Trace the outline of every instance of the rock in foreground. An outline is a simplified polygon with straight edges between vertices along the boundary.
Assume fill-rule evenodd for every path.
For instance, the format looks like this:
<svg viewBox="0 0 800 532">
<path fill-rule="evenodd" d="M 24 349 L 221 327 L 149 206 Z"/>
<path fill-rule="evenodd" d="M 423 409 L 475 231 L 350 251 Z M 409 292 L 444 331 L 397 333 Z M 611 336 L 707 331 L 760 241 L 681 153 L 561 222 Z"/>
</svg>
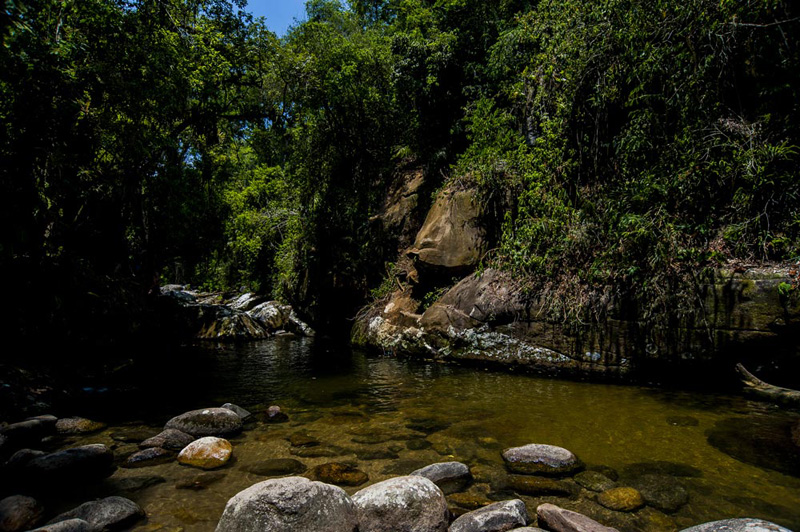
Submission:
<svg viewBox="0 0 800 532">
<path fill-rule="evenodd" d="M 429 479 L 418 476 L 406 476 L 389 479 L 366 488 L 356 493 L 353 497 L 358 517 L 359 532 L 444 532 L 448 529 L 449 513 L 447 502 L 441 490 Z"/>
<path fill-rule="evenodd" d="M 774 523 L 759 519 L 749 518 L 738 518 L 736 519 L 729 519 L 706 523 L 694 526 L 683 530 L 682 532 L 791 532 L 790 530 Z"/>
<path fill-rule="evenodd" d="M 454 521 L 449 530 L 451 532 L 502 532 L 525 526 L 529 520 L 527 510 L 523 501 L 516 499 L 489 505 L 461 516 Z"/>
<path fill-rule="evenodd" d="M 278 532 L 291 531 L 318 532 L 356 532 L 358 525 L 354 504 L 343 490 L 337 487 L 299 477 L 288 477 L 269 480 L 256 484 L 232 497 L 228 502 L 216 529 L 219 532 Z"/>
<path fill-rule="evenodd" d="M 169 420 L 164 429 L 174 429 L 195 437 L 216 436 L 221 437 L 236 434 L 242 430 L 242 419 L 234 412 L 225 408 L 210 408 L 186 412 Z"/>
<path fill-rule="evenodd" d="M 618 532 L 616 529 L 605 526 L 582 514 L 561 508 L 552 504 L 547 503 L 539 506 L 537 510 L 539 525 L 554 532 Z"/>
<path fill-rule="evenodd" d="M 232 454 L 233 447 L 227 440 L 220 438 L 208 436 L 197 440 L 186 446 L 178 455 L 178 461 L 183 464 L 204 469 L 213 469 L 221 467 L 227 463 Z"/>
<path fill-rule="evenodd" d="M 128 528 L 139 520 L 145 517 L 145 513 L 137 504 L 130 500 L 122 497 L 114 496 L 85 503 L 70 511 L 64 513 L 51 520 L 51 524 L 74 519 L 85 520 L 94 531 L 108 531 L 123 530 Z"/>
<path fill-rule="evenodd" d="M 581 463 L 573 453 L 566 449 L 556 446 L 540 444 L 529 444 L 524 446 L 506 449 L 502 455 L 508 469 L 514 473 L 529 474 L 547 474 L 552 475 L 567 474 L 577 470 L 581 467 Z"/>
</svg>

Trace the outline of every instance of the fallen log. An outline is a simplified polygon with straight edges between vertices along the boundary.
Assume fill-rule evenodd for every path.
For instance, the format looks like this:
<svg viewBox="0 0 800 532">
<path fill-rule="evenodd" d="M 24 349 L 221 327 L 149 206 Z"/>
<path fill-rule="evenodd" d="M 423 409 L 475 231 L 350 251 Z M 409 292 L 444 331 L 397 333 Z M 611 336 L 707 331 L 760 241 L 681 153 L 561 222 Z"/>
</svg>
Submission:
<svg viewBox="0 0 800 532">
<path fill-rule="evenodd" d="M 740 362 L 736 366 L 736 371 L 740 374 L 742 381 L 745 386 L 745 390 L 762 399 L 779 404 L 795 408 L 800 408 L 800 391 L 776 386 L 767 383 L 761 380 L 748 371 Z"/>
</svg>

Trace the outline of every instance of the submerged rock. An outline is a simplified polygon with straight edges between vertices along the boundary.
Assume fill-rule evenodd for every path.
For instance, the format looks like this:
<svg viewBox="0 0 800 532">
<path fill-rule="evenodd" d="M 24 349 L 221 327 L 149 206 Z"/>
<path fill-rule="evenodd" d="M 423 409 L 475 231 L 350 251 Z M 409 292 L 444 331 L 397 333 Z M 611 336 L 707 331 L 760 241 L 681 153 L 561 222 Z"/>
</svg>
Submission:
<svg viewBox="0 0 800 532">
<path fill-rule="evenodd" d="M 44 513 L 44 507 L 36 500 L 28 496 L 14 495 L 0 500 L 0 532 L 17 532 L 31 529 L 40 521 Z"/>
<path fill-rule="evenodd" d="M 72 417 L 68 418 L 60 418 L 56 423 L 56 429 L 59 434 L 85 434 L 99 431 L 106 428 L 106 424 L 80 417 Z"/>
<path fill-rule="evenodd" d="M 128 477 L 116 478 L 112 477 L 105 482 L 114 492 L 136 492 L 166 482 L 166 478 L 159 476 L 138 476 L 136 477 Z"/>
<path fill-rule="evenodd" d="M 357 486 L 367 482 L 369 478 L 367 474 L 360 470 L 350 465 L 334 462 L 322 464 L 315 467 L 310 471 L 310 475 L 313 479 L 332 484 L 346 486 Z"/>
<path fill-rule="evenodd" d="M 283 423 L 288 421 L 289 419 L 288 415 L 281 411 L 280 407 L 275 405 L 271 405 L 267 410 L 264 416 L 264 421 L 268 423 Z"/>
<path fill-rule="evenodd" d="M 616 487 L 616 483 L 605 475 L 597 471 L 583 471 L 574 476 L 574 480 L 581 486 L 588 490 L 596 492 L 602 492 L 610 489 Z"/>
<path fill-rule="evenodd" d="M 672 426 L 683 427 L 694 427 L 699 425 L 699 420 L 691 416 L 668 416 L 666 419 L 667 424 Z"/>
<path fill-rule="evenodd" d="M 449 532 L 501 532 L 524 526 L 528 523 L 529 519 L 526 507 L 523 501 L 516 499 L 492 504 L 458 517 L 449 528 Z"/>
<path fill-rule="evenodd" d="M 193 477 L 181 481 L 176 484 L 176 489 L 182 489 L 198 491 L 206 489 L 211 485 L 225 478 L 226 474 L 223 472 L 209 472 L 207 473 L 202 473 Z"/>
<path fill-rule="evenodd" d="M 230 410 L 223 408 L 210 408 L 186 412 L 169 420 L 164 429 L 175 429 L 195 437 L 214 436 L 226 436 L 239 433 L 242 429 L 242 420 L 237 414 Z"/>
<path fill-rule="evenodd" d="M 467 465 L 460 462 L 453 461 L 433 464 L 412 472 L 410 475 L 422 476 L 434 482 L 445 494 L 449 494 L 462 491 L 467 487 L 472 480 L 472 476 Z"/>
<path fill-rule="evenodd" d="M 268 480 L 254 485 L 239 493 L 229 500 L 216 528 L 217 532 L 278 532 L 293 531 L 316 532 L 355 532 L 359 527 L 353 502 L 341 488 L 299 477 Z"/>
<path fill-rule="evenodd" d="M 51 520 L 50 524 L 73 519 L 80 519 L 86 521 L 94 531 L 107 531 L 124 530 L 145 517 L 145 513 L 138 504 L 128 499 L 117 496 L 112 496 L 100 500 L 87 502 L 70 511 L 64 513 Z"/>
<path fill-rule="evenodd" d="M 681 532 L 791 532 L 790 530 L 773 523 L 764 520 L 751 518 L 738 518 L 736 519 L 729 519 L 711 522 L 698 525 L 685 529 Z"/>
<path fill-rule="evenodd" d="M 554 532 L 618 532 L 616 529 L 605 526 L 582 514 L 573 511 L 567 510 L 552 504 L 547 503 L 540 505 L 537 509 L 538 523 L 545 528 Z"/>
<path fill-rule="evenodd" d="M 603 506 L 612 510 L 627 512 L 633 511 L 644 506 L 644 501 L 640 492 L 633 488 L 627 487 L 618 487 L 604 491 L 598 496 L 597 501 Z"/>
<path fill-rule="evenodd" d="M 359 532 L 445 532 L 448 528 L 449 512 L 444 494 L 433 482 L 426 478 L 418 476 L 406 476 L 389 479 L 370 486 L 356 493 L 352 499 L 355 505 L 358 517 Z"/>
<path fill-rule="evenodd" d="M 524 446 L 506 449 L 502 455 L 508 469 L 512 472 L 526 474 L 543 474 L 554 475 L 567 474 L 582 468 L 581 463 L 574 454 L 566 449 L 556 446 L 540 444 L 529 444 Z"/>
<path fill-rule="evenodd" d="M 279 476 L 302 473 L 306 471 L 307 467 L 301 462 L 295 459 L 281 458 L 276 459 L 271 459 L 262 461 L 242 467 L 243 471 L 262 476 Z"/>
<path fill-rule="evenodd" d="M 304 431 L 291 434 L 287 439 L 293 447 L 309 447 L 316 446 L 320 445 L 320 441 L 314 437 L 309 435 Z"/>
<path fill-rule="evenodd" d="M 140 449 L 158 447 L 169 450 L 180 451 L 196 439 L 191 435 L 176 429 L 167 429 L 156 435 L 143 441 L 139 445 Z"/>
<path fill-rule="evenodd" d="M 678 477 L 682 477 L 699 478 L 703 476 L 702 471 L 696 467 L 680 463 L 665 461 L 652 461 L 636 463 L 626 466 L 623 470 L 624 477 L 636 477 L 647 474 L 651 474 L 668 475 Z"/>
<path fill-rule="evenodd" d="M 665 512 L 675 512 L 688 502 L 689 498 L 688 492 L 678 480 L 668 475 L 646 474 L 632 480 L 628 483 L 640 492 L 645 502 L 649 505 Z"/>
<path fill-rule="evenodd" d="M 566 483 L 555 479 L 545 477 L 526 475 L 510 475 L 507 480 L 507 487 L 518 493 L 533 496 L 549 496 L 547 495 L 570 497 L 576 494 L 577 488 Z"/>
<path fill-rule="evenodd" d="M 717 422 L 714 427 L 707 432 L 708 441 L 712 446 L 739 461 L 759 467 L 770 469 L 800 478 L 800 453 L 792 437 L 793 422 L 788 420 L 771 416 L 749 416 L 723 419 Z"/>
<path fill-rule="evenodd" d="M 232 454 L 233 447 L 227 440 L 220 438 L 210 436 L 196 440 L 185 447 L 178 455 L 178 461 L 183 464 L 204 469 L 213 469 L 221 467 L 227 463 Z"/>
</svg>

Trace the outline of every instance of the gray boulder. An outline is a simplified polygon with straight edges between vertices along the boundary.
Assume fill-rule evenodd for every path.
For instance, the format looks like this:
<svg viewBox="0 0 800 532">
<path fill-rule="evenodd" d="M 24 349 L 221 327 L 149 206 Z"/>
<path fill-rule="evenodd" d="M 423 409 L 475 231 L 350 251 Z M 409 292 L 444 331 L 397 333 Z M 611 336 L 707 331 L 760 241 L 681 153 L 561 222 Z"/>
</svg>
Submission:
<svg viewBox="0 0 800 532">
<path fill-rule="evenodd" d="M 791 532 L 790 530 L 774 523 L 759 519 L 751 518 L 736 518 L 710 522 L 694 526 L 683 530 L 682 532 Z"/>
<path fill-rule="evenodd" d="M 582 465 L 575 455 L 567 449 L 551 445 L 537 444 L 529 444 L 524 446 L 506 449 L 502 455 L 508 469 L 512 472 L 526 474 L 567 474 L 580 469 Z"/>
<path fill-rule="evenodd" d="M 210 408 L 186 412 L 169 420 L 164 429 L 175 429 L 195 437 L 216 436 L 221 437 L 239 433 L 242 429 L 242 419 L 233 411 L 223 408 Z"/>
<path fill-rule="evenodd" d="M 582 514 L 561 508 L 552 504 L 546 503 L 538 506 L 537 510 L 538 522 L 545 528 L 554 532 L 618 532 L 616 529 L 605 526 Z"/>
<path fill-rule="evenodd" d="M 138 504 L 128 499 L 117 496 L 112 496 L 106 498 L 85 503 L 70 511 L 61 514 L 49 522 L 51 524 L 72 519 L 80 519 L 88 522 L 93 531 L 102 532 L 121 530 L 128 528 L 141 519 L 145 518 L 145 513 Z"/>
<path fill-rule="evenodd" d="M 242 421 L 246 421 L 251 418 L 253 414 L 247 410 L 237 405 L 230 403 L 224 403 L 221 408 L 227 409 L 232 411 L 238 415 L 242 420 Z"/>
<path fill-rule="evenodd" d="M 30 497 L 19 495 L 14 495 L 0 500 L 0 531 L 5 532 L 14 532 L 32 529 L 40 519 L 44 513 L 44 507 L 37 501 Z"/>
<path fill-rule="evenodd" d="M 70 519 L 46 525 L 35 529 L 29 532 L 95 532 L 94 528 L 87 521 L 75 518 L 77 519 Z"/>
<path fill-rule="evenodd" d="M 433 464 L 411 472 L 410 475 L 421 476 L 427 478 L 432 481 L 446 494 L 456 493 L 465 489 L 473 479 L 468 466 L 460 462 L 453 461 Z"/>
<path fill-rule="evenodd" d="M 443 532 L 447 530 L 449 519 L 449 512 L 447 502 L 443 493 L 431 480 L 420 476 L 406 476 L 388 479 L 361 490 L 354 495 L 352 499 L 355 504 L 360 532 Z"/>
<path fill-rule="evenodd" d="M 258 483 L 240 492 L 229 500 L 216 528 L 217 532 L 280 532 L 292 530 L 308 532 L 355 532 L 358 528 L 354 504 L 341 488 L 299 477 L 277 478 Z"/>
<path fill-rule="evenodd" d="M 179 451 L 196 439 L 191 435 L 176 429 L 166 429 L 155 436 L 140 442 L 139 447 L 143 449 L 157 447 L 165 449 Z"/>
<path fill-rule="evenodd" d="M 524 501 L 517 499 L 494 503 L 465 514 L 457 518 L 449 528 L 449 532 L 504 532 L 519 527 L 523 527 L 530 521 Z"/>
</svg>

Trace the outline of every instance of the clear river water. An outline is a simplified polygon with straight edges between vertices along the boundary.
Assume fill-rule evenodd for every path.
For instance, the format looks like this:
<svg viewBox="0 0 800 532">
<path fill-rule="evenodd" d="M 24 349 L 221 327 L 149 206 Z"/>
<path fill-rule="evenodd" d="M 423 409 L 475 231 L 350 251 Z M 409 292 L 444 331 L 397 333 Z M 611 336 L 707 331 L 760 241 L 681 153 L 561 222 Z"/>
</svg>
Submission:
<svg viewBox="0 0 800 532">
<path fill-rule="evenodd" d="M 242 434 L 232 439 L 235 457 L 220 470 L 205 472 L 173 462 L 139 469 L 119 468 L 96 495 L 120 494 L 139 502 L 149 517 L 135 531 L 213 531 L 228 499 L 239 491 L 267 478 L 258 473 L 258 464 L 274 458 L 293 458 L 310 468 L 331 461 L 353 465 L 370 476 L 366 485 L 344 488 L 351 494 L 363 487 L 434 462 L 457 460 L 469 464 L 477 480 L 465 493 L 450 497 L 453 508 L 518 497 L 524 499 L 532 516 L 538 503 L 549 502 L 575 509 L 623 531 L 668 531 L 727 517 L 761 517 L 800 531 L 800 414 L 738 396 L 556 380 L 520 374 L 372 356 L 325 346 L 325 341 L 282 337 L 250 344 L 201 346 L 181 349 L 168 360 L 138 368 L 125 386 L 88 388 L 86 401 L 73 405 L 75 415 L 97 418 L 110 424 L 104 431 L 74 438 L 69 444 L 106 443 L 121 457 L 136 450 L 137 435 L 156 434 L 167 419 L 184 411 L 232 402 L 257 413 L 278 404 L 289 417 L 288 423 L 250 422 Z M 597 505 L 595 493 L 583 489 L 570 497 L 518 495 L 505 486 L 507 476 L 501 458 L 502 449 L 529 443 L 561 445 L 575 453 L 588 467 L 613 468 L 622 486 L 643 474 L 668 475 L 688 492 L 688 502 L 670 514 L 648 507 L 633 513 L 614 512 Z M 299 433 L 320 443 L 312 447 L 292 446 L 289 439 Z"/>
</svg>

